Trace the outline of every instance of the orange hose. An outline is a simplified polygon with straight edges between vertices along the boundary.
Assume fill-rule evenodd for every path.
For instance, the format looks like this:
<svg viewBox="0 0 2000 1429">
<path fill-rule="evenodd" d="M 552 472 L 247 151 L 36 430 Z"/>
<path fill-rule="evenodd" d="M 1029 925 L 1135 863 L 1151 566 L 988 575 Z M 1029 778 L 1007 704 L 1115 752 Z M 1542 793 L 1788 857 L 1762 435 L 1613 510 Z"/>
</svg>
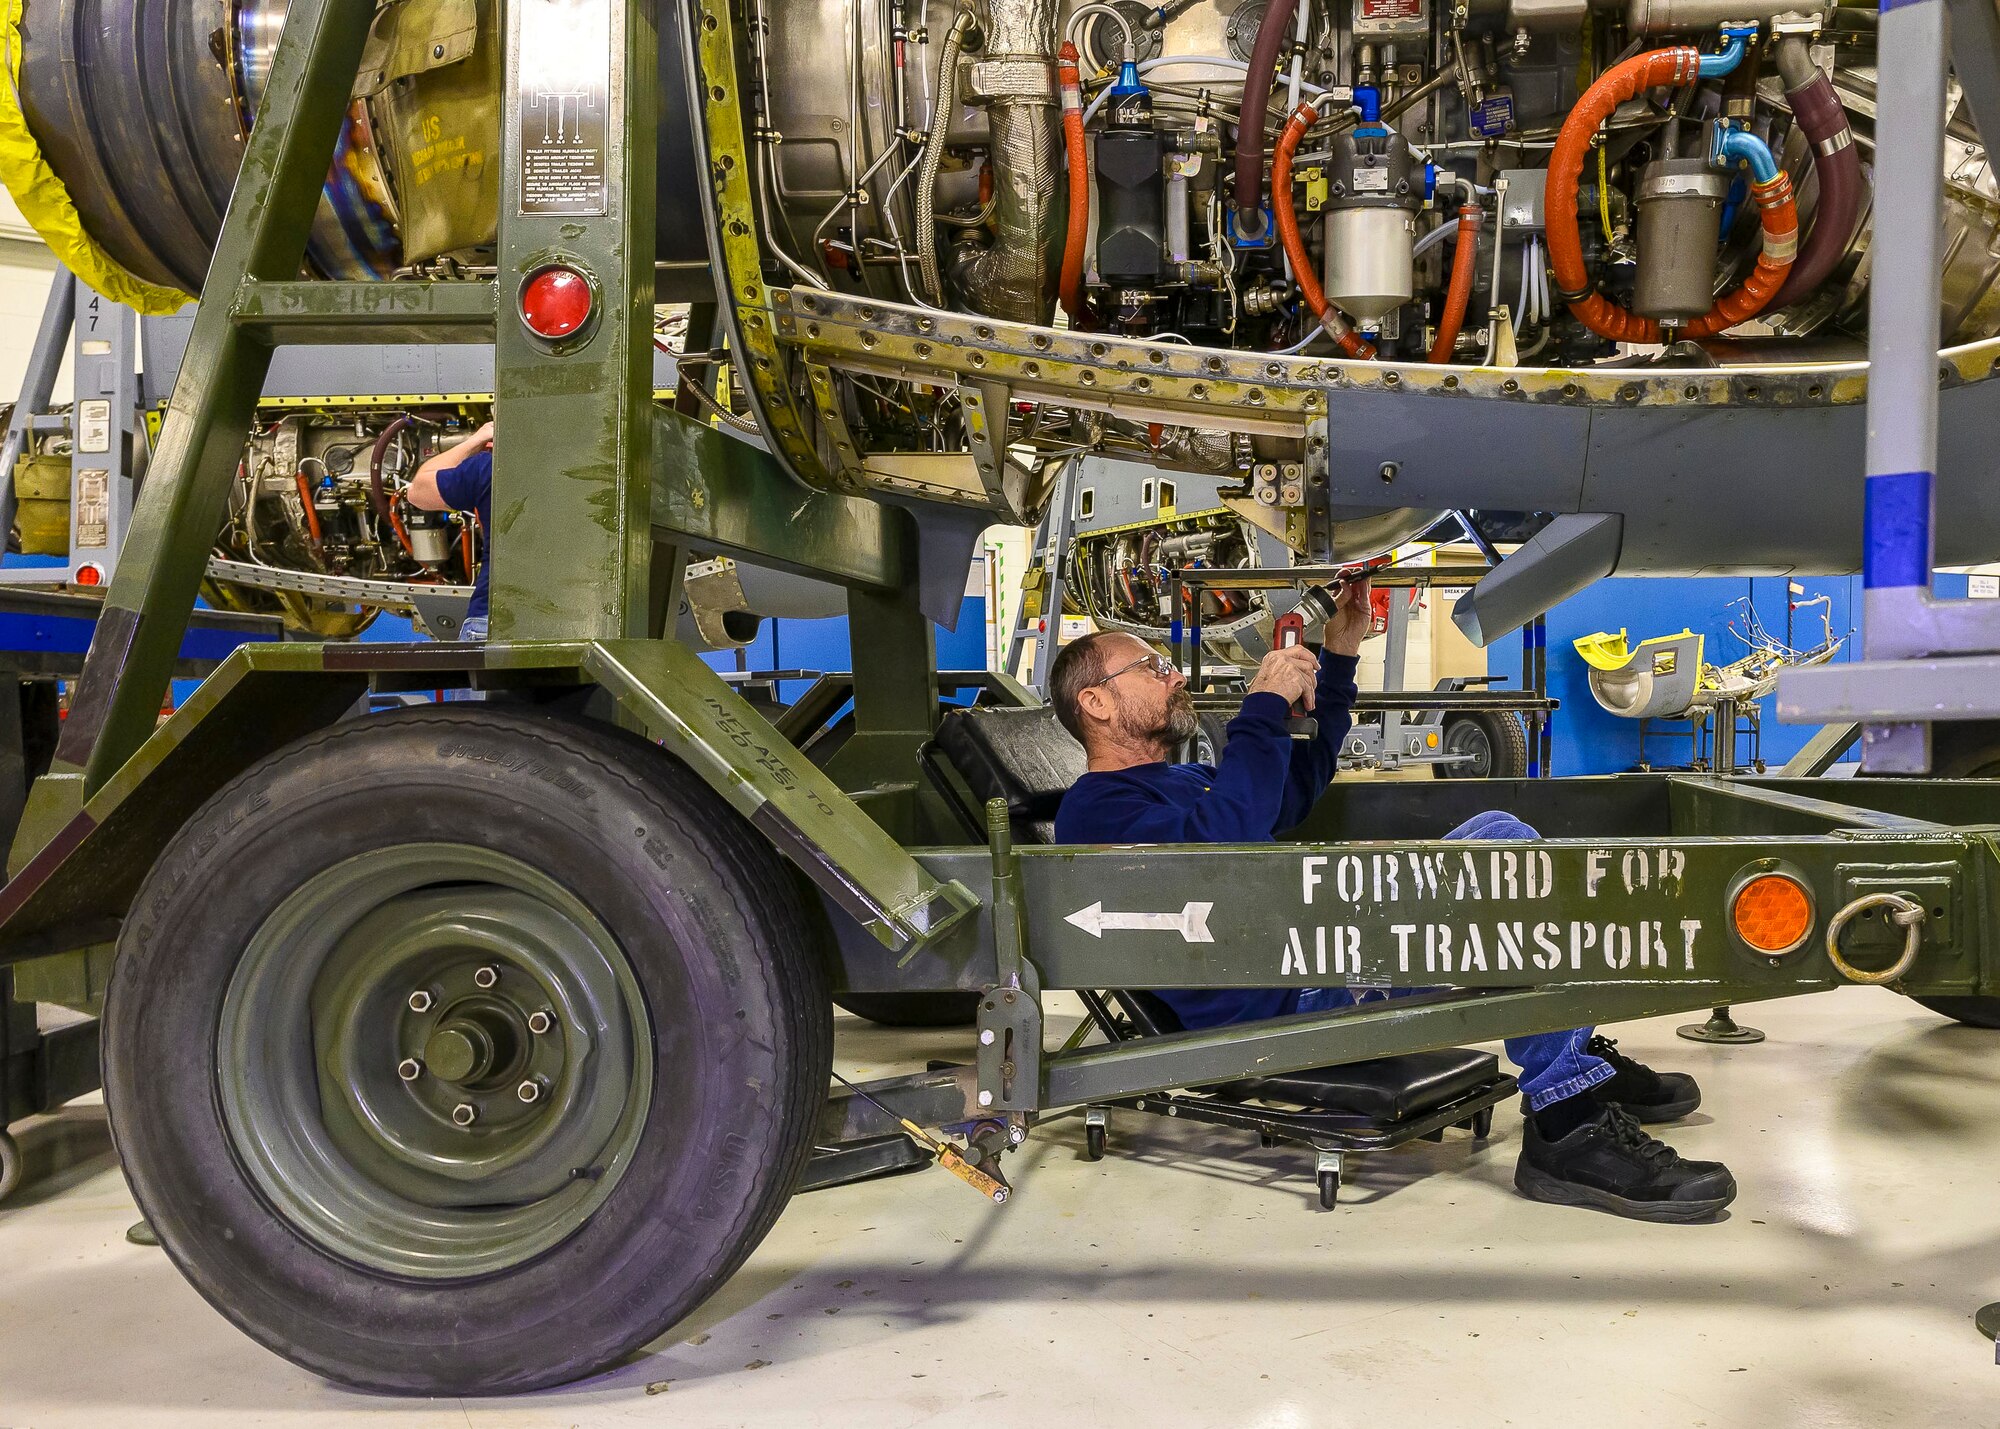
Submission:
<svg viewBox="0 0 2000 1429">
<path fill-rule="evenodd" d="M 1078 50 L 1073 43 L 1065 41 L 1059 52 L 1059 78 L 1062 120 L 1068 173 L 1068 207 L 1066 233 L 1059 282 L 1059 297 L 1073 327 L 1082 327 L 1086 319 L 1083 295 L 1083 277 L 1090 204 L 1090 182 L 1083 123 Z"/>
<path fill-rule="evenodd" d="M 303 504 L 304 514 L 313 548 L 316 552 L 322 544 L 322 530 L 315 507 L 310 483 L 303 471 L 296 471 L 295 476 L 296 484 Z"/>
<path fill-rule="evenodd" d="M 1652 344 L 1661 340 L 1658 323 L 1624 310 L 1593 290 L 1583 256 L 1576 209 L 1578 183 L 1593 135 L 1618 105 L 1652 87 L 1685 85 L 1698 78 L 1700 55 L 1693 47 L 1677 46 L 1640 54 L 1606 71 L 1584 93 L 1565 120 L 1548 164 L 1545 199 L 1549 253 L 1557 285 L 1573 315 L 1593 331 L 1615 341 Z M 1681 332 L 1690 339 L 1708 336 L 1746 320 L 1768 304 L 1791 266 L 1797 248 L 1797 217 L 1789 178 L 1781 171 L 1769 185 L 1752 184 L 1762 212 L 1763 245 L 1751 276 Z"/>
<path fill-rule="evenodd" d="M 1477 239 L 1483 220 L 1483 212 L 1475 204 L 1465 204 L 1459 210 L 1458 236 L 1445 308 L 1427 360 L 1432 364 L 1450 362 L 1469 305 L 1477 263 Z"/>
<path fill-rule="evenodd" d="M 1293 207 L 1291 178 L 1293 156 L 1307 129 L 1319 118 L 1311 103 L 1301 103 L 1287 122 L 1274 152 L 1271 174 L 1271 199 L 1280 240 L 1301 290 L 1301 299 L 1347 355 L 1364 360 L 1376 357 L 1376 348 L 1356 333 L 1351 324 L 1326 298 L 1301 234 Z"/>
</svg>

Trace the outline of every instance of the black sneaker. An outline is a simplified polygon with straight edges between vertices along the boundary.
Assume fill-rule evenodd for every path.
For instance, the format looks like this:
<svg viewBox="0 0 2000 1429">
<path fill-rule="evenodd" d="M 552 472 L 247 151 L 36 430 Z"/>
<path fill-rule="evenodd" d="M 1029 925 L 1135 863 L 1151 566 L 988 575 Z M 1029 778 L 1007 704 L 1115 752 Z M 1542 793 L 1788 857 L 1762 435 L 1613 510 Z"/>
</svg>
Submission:
<svg viewBox="0 0 2000 1429">
<path fill-rule="evenodd" d="M 1701 1095 L 1694 1078 L 1684 1073 L 1659 1073 L 1617 1051 L 1615 1040 L 1594 1035 L 1587 1043 L 1584 1051 L 1609 1063 L 1615 1074 L 1589 1090 L 1600 1103 L 1618 1106 L 1638 1120 L 1650 1124 L 1669 1122 L 1689 1115 L 1700 1105 Z"/>
<path fill-rule="evenodd" d="M 1670 1147 L 1646 1133 L 1636 1120 L 1615 1106 L 1606 1106 L 1601 1116 L 1552 1142 L 1544 1139 L 1533 1114 L 1524 1119 L 1523 1143 L 1515 1176 L 1516 1187 L 1529 1199 L 1555 1204 L 1589 1207 L 1645 1221 L 1679 1223 L 1701 1220 L 1715 1215 L 1734 1199 L 1737 1187 L 1727 1168 L 1720 1163 L 1684 1160 Z"/>
</svg>

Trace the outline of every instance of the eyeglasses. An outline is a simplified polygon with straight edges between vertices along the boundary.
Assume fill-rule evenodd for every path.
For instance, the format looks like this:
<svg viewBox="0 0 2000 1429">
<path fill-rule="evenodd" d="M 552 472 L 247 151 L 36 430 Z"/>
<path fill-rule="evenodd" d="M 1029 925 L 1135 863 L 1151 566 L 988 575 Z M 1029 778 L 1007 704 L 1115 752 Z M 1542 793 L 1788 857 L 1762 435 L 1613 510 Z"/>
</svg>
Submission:
<svg viewBox="0 0 2000 1429">
<path fill-rule="evenodd" d="M 1109 682 L 1128 672 L 1139 669 L 1146 669 L 1158 680 L 1164 681 L 1177 672 L 1174 664 L 1164 656 L 1154 653 L 1149 653 L 1092 683 L 1092 687 Z"/>
</svg>

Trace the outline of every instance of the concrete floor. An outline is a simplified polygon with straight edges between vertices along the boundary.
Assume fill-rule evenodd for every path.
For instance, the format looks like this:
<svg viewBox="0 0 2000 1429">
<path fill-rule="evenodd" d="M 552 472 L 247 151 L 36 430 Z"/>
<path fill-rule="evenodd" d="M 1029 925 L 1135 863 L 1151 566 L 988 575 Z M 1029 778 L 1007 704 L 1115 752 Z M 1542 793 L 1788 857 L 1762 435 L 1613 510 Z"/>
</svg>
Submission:
<svg viewBox="0 0 2000 1429">
<path fill-rule="evenodd" d="M 195 1425 L 575 1426 L 620 1424 L 836 1426 L 1174 1424 L 1232 1426 L 1691 1426 L 1695 1429 L 2000 1425 L 2000 1371 L 1969 1319 L 2000 1287 L 2000 1036 L 1951 1025 L 1887 992 L 1857 990 L 1747 1010 L 1769 1043 L 1718 1050 L 1676 1041 L 1671 1020 L 1623 1028 L 1622 1045 L 1645 1060 L 1698 1073 L 1708 1104 L 1670 1137 L 1689 1154 L 1727 1159 L 1744 1191 L 1723 1224 L 1666 1228 L 1522 1202 L 1511 1189 L 1519 1116 L 1505 1109 L 1484 1147 L 1463 1135 L 1351 1162 L 1346 1202 L 1330 1215 L 1313 1210 L 1304 1154 L 1132 1113 L 1113 1120 L 1111 1159 L 1084 1162 L 1080 1120 L 1049 1125 L 1009 1165 L 1018 1196 L 997 1210 L 939 1172 L 798 1199 L 745 1269 L 686 1324 L 632 1362 L 587 1384 L 522 1400 L 401 1402 L 345 1394 L 254 1347 L 205 1306 L 162 1258 L 121 1239 L 134 1210 L 111 1160 L 100 1110 L 81 1106 L 30 1129 L 34 1157 L 72 1163 L 0 1210 L 0 1426 Z M 955 1038 L 885 1032 L 842 1018 L 841 1069 L 872 1076 L 957 1049 Z"/>
</svg>

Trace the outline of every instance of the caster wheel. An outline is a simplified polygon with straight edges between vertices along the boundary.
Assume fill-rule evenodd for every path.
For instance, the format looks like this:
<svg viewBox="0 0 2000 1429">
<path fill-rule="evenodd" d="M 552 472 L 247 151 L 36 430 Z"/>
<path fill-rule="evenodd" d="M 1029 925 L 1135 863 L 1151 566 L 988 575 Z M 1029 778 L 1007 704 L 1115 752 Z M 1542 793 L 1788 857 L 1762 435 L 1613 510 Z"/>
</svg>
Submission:
<svg viewBox="0 0 2000 1429">
<path fill-rule="evenodd" d="M 19 1187 L 24 1175 L 24 1163 L 19 1144 L 15 1137 L 4 1129 L 0 1127 L 0 1201 L 4 1201 Z"/>
<path fill-rule="evenodd" d="M 1279 1145 L 1278 1138 L 1268 1131 L 1259 1132 L 1260 1146 L 1265 1149 L 1274 1149 Z"/>
<path fill-rule="evenodd" d="M 1492 1127 L 1493 1109 L 1489 1106 L 1476 1113 L 1469 1123 L 1469 1129 L 1476 1139 L 1484 1140 L 1490 1136 Z"/>
<path fill-rule="evenodd" d="M 1106 1144 L 1105 1126 L 1093 1124 L 1086 1127 L 1085 1159 L 1093 1162 L 1102 1160 L 1105 1154 Z"/>
<path fill-rule="evenodd" d="M 1341 1182 L 1341 1177 L 1339 1171 L 1323 1170 L 1318 1173 L 1318 1189 L 1319 1203 L 1322 1210 L 1330 1210 L 1336 1208 Z"/>
<path fill-rule="evenodd" d="M 1435 1130 L 1422 1133 L 1421 1139 L 1430 1142 L 1442 1143 L 1444 1131 L 1441 1127 Z"/>
</svg>

